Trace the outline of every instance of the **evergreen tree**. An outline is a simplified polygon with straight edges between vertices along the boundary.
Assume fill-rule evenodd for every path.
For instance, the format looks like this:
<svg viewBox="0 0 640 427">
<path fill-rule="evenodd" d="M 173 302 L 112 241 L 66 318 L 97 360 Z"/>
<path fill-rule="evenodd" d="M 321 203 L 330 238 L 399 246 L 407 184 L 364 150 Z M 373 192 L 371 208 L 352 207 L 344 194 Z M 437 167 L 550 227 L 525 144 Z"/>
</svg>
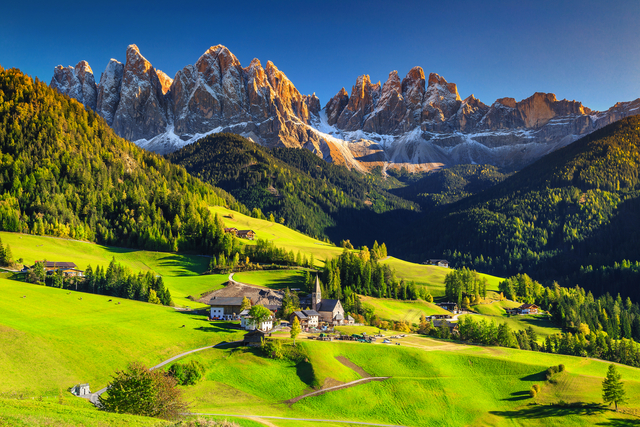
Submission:
<svg viewBox="0 0 640 427">
<path fill-rule="evenodd" d="M 603 397 L 604 402 L 609 404 L 614 403 L 616 411 L 618 411 L 618 404 L 623 404 L 627 402 L 626 395 L 623 384 L 621 380 L 621 374 L 618 373 L 615 365 L 610 363 L 606 378 L 602 381 Z"/>
</svg>

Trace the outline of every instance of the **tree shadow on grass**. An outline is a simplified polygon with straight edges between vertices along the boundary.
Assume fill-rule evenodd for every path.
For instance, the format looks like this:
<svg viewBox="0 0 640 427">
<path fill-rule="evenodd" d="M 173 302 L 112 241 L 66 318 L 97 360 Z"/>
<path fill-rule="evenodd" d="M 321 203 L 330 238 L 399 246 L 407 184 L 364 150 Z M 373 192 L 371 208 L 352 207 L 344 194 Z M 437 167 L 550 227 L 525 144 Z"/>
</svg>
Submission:
<svg viewBox="0 0 640 427">
<path fill-rule="evenodd" d="M 527 381 L 536 382 L 545 381 L 546 379 L 546 370 L 538 373 L 533 374 L 520 378 L 523 381 Z"/>
<path fill-rule="evenodd" d="M 301 361 L 296 364 L 296 372 L 301 381 L 307 385 L 307 386 L 312 387 L 315 385 L 315 377 L 313 371 L 313 367 L 311 363 L 305 360 L 306 361 Z"/>
<path fill-rule="evenodd" d="M 491 414 L 507 418 L 537 419 L 555 417 L 563 417 L 572 415 L 585 416 L 600 414 L 607 410 L 600 404 L 593 403 L 577 402 L 577 403 L 562 405 L 557 404 L 551 405 L 537 405 L 533 404 L 521 409 L 506 411 L 489 411 Z"/>
<path fill-rule="evenodd" d="M 635 427 L 640 426 L 640 420 L 637 419 L 614 418 L 600 423 L 595 424 L 599 426 L 624 427 Z"/>
<path fill-rule="evenodd" d="M 512 397 L 503 399 L 500 400 L 507 401 L 517 401 L 529 399 L 531 398 L 528 391 L 521 391 L 517 392 L 510 393 Z"/>
</svg>

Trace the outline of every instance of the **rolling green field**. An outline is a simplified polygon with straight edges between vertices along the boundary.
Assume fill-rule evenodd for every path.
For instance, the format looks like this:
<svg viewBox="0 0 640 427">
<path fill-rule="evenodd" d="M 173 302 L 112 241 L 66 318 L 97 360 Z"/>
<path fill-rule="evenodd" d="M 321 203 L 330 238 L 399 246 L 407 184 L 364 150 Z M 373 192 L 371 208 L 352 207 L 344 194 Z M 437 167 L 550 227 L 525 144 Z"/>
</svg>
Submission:
<svg viewBox="0 0 640 427">
<path fill-rule="evenodd" d="M 191 295 L 199 297 L 202 293 L 220 288 L 227 280 L 228 275 L 201 275 L 207 268 L 210 259 L 204 256 L 188 255 L 127 249 L 100 245 L 73 240 L 5 232 L 0 232 L 2 243 L 10 245 L 15 259 L 23 258 L 24 264 L 31 265 L 37 260 L 62 261 L 74 262 L 81 269 L 85 269 L 89 265 L 106 267 L 113 258 L 119 263 L 128 267 L 135 272 L 153 271 L 162 276 L 165 284 L 170 290 L 176 306 L 204 307 L 204 305 L 192 301 L 187 298 Z"/>
<path fill-rule="evenodd" d="M 250 229 L 256 232 L 256 240 L 259 239 L 273 241 L 277 247 L 285 248 L 288 251 L 292 250 L 297 253 L 298 250 L 303 254 L 314 254 L 315 266 L 322 266 L 327 258 L 337 257 L 342 253 L 343 249 L 310 237 L 288 228 L 284 225 L 250 217 L 223 207 L 216 206 L 210 208 L 213 213 L 217 213 L 222 219 L 226 227 L 234 227 L 238 229 Z M 250 244 L 256 244 L 248 240 L 243 240 L 243 243 Z M 233 214 L 233 218 L 229 217 Z"/>
<path fill-rule="evenodd" d="M 452 269 L 441 267 L 412 263 L 392 257 L 380 262 L 395 268 L 397 277 L 405 279 L 405 281 L 413 281 L 417 284 L 426 286 L 434 297 L 443 297 L 445 293 L 444 278 Z M 497 291 L 499 282 L 504 279 L 486 274 L 480 274 L 480 278 L 485 277 L 488 283 L 487 289 L 490 291 Z"/>
<path fill-rule="evenodd" d="M 513 308 L 518 307 L 523 304 L 509 300 L 497 301 L 494 300 L 487 304 L 482 304 L 472 305 L 470 308 L 480 314 L 492 316 L 505 316 L 506 314 L 505 308 Z"/>
<path fill-rule="evenodd" d="M 304 292 L 304 270 L 298 269 L 292 269 L 290 270 L 272 270 L 243 272 L 234 274 L 234 280 L 243 283 L 275 289 L 298 288 Z"/>
<path fill-rule="evenodd" d="M 500 348 L 467 346 L 410 335 L 398 346 L 344 342 L 320 342 L 304 339 L 297 340 L 308 356 L 298 362 L 266 359 L 258 351 L 245 348 L 205 350 L 186 357 L 200 360 L 207 368 L 206 378 L 195 386 L 183 388 L 195 412 L 330 419 L 338 421 L 356 421 L 417 426 L 440 425 L 595 425 L 629 417 L 593 407 L 589 416 L 582 407 L 558 406 L 558 402 L 600 402 L 600 385 L 608 363 L 589 359 Z M 93 390 L 104 387 L 115 370 L 122 369 L 131 361 L 138 360 L 149 366 L 190 349 L 236 339 L 243 333 L 226 328 L 224 323 L 209 322 L 202 316 L 177 312 L 171 308 L 96 295 L 79 293 L 0 279 L 0 370 L 0 421 L 10 425 L 50 424 L 55 425 L 155 425 L 145 420 L 129 421 L 97 412 L 65 391 L 79 382 L 89 382 Z M 392 377 L 382 382 L 373 382 L 306 398 L 291 404 L 286 401 L 318 387 L 335 385 L 361 378 L 360 373 L 341 363 L 336 357 L 345 357 L 371 375 Z M 640 370 L 620 365 L 630 401 L 623 409 L 640 413 Z M 545 382 L 542 374 L 547 367 L 563 363 L 568 367 L 555 385 Z M 525 395 L 532 383 L 539 383 L 543 390 L 534 400 Z M 293 421 L 267 420 L 273 425 L 292 425 Z M 255 425 L 256 420 L 237 420 L 242 425 Z M 62 392 L 64 404 L 56 402 Z M 21 395 L 27 400 L 11 399 Z"/>
<path fill-rule="evenodd" d="M 450 425 L 601 425 L 614 425 L 618 422 L 636 422 L 627 414 L 617 414 L 599 407 L 601 382 L 608 365 L 601 361 L 499 348 L 479 348 L 450 344 L 428 350 L 378 344 L 298 341 L 309 355 L 308 362 L 295 362 L 264 359 L 254 350 L 243 349 L 203 352 L 188 357 L 197 359 L 209 367 L 206 379 L 193 387 L 184 390 L 195 403 L 194 411 L 201 412 L 248 414 L 345 420 L 413 426 Z M 340 356 L 345 357 L 371 375 L 389 377 L 386 381 L 372 382 L 303 399 L 293 404 L 285 403 L 288 399 L 309 392 L 314 385 L 335 385 L 361 378 L 358 373 L 337 361 Z M 640 369 L 620 367 L 631 403 L 624 408 L 629 412 L 640 411 Z M 546 382 L 544 378 L 546 367 L 564 363 L 568 371 L 557 375 L 557 385 Z M 532 384 L 539 384 L 543 389 L 536 398 L 530 398 L 527 393 Z M 582 403 L 588 407 L 558 405 L 562 401 L 571 404 Z"/>
<path fill-rule="evenodd" d="M 204 317 L 166 307 L 135 301 L 77 292 L 0 279 L 0 333 L 2 345 L 0 349 L 0 368 L 3 374 L 0 380 L 0 393 L 17 392 L 32 396 L 56 396 L 60 388 L 67 388 L 79 383 L 89 382 L 93 391 L 104 387 L 115 370 L 124 368 L 129 362 L 136 361 L 152 366 L 167 358 L 188 350 L 215 344 L 222 341 L 233 341 L 242 335 L 239 331 L 225 329 L 223 325 L 208 323 Z"/>
<path fill-rule="evenodd" d="M 374 308 L 375 312 L 381 319 L 385 319 L 397 321 L 405 321 L 410 324 L 419 323 L 422 313 L 426 316 L 437 314 L 450 314 L 450 313 L 434 304 L 421 301 L 404 301 L 361 296 L 361 300 L 363 304 L 367 304 Z"/>
</svg>

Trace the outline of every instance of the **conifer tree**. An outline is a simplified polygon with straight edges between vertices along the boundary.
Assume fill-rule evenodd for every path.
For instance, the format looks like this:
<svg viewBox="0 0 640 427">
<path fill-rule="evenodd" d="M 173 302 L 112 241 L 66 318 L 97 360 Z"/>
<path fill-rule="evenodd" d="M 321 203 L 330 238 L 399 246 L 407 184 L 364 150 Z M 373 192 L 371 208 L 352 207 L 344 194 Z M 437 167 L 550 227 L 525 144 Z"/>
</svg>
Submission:
<svg viewBox="0 0 640 427">
<path fill-rule="evenodd" d="M 603 398 L 604 402 L 609 404 L 614 403 L 616 411 L 618 411 L 618 404 L 623 404 L 627 402 L 626 395 L 621 378 L 621 374 L 618 373 L 615 365 L 610 363 L 608 370 L 607 375 L 602 384 L 603 392 Z"/>
</svg>

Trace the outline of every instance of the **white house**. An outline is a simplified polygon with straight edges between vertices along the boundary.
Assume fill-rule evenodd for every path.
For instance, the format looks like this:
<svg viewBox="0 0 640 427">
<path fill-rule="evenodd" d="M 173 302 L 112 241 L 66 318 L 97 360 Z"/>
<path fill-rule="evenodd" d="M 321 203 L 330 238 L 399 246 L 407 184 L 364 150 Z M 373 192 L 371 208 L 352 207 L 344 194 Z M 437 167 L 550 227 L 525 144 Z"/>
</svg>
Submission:
<svg viewBox="0 0 640 427">
<path fill-rule="evenodd" d="M 241 321 L 241 327 L 247 330 L 251 331 L 256 329 L 256 325 L 252 316 L 249 315 L 249 310 L 245 309 L 240 313 Z M 274 317 L 272 314 L 269 318 L 259 324 L 257 329 L 264 331 L 268 331 L 273 329 L 273 325 Z"/>
</svg>

